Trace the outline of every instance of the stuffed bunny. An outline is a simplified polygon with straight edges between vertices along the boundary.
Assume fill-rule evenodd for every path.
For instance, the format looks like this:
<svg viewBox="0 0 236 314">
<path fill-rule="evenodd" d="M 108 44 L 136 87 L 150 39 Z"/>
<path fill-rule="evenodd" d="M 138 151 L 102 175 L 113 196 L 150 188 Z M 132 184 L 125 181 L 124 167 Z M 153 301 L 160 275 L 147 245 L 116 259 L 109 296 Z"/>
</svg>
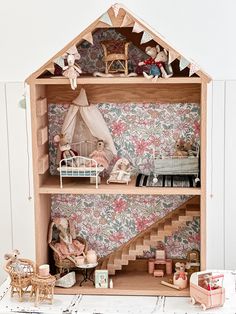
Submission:
<svg viewBox="0 0 236 314">
<path fill-rule="evenodd" d="M 75 90 L 77 86 L 77 78 L 82 72 L 81 68 L 80 67 L 75 65 L 75 56 L 72 54 L 68 54 L 67 59 L 68 66 L 65 66 L 63 69 L 63 76 L 69 78 L 71 86 L 72 89 Z"/>
</svg>

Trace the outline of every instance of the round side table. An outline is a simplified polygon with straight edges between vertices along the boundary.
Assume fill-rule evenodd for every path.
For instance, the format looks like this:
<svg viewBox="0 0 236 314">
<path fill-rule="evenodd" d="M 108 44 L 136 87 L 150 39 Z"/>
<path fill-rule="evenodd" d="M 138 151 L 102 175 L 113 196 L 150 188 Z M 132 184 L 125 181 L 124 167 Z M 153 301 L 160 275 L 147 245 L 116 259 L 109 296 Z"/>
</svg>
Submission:
<svg viewBox="0 0 236 314">
<path fill-rule="evenodd" d="M 41 277 L 38 275 L 36 275 L 31 278 L 31 280 L 32 288 L 30 296 L 35 298 L 35 306 L 36 306 L 41 302 L 46 301 L 48 301 L 52 304 L 54 292 L 54 288 L 56 280 L 56 278 L 54 276 L 50 275 L 46 277 Z"/>
<path fill-rule="evenodd" d="M 95 263 L 93 264 L 89 264 L 77 265 L 77 268 L 81 269 L 82 271 L 83 278 L 79 284 L 81 287 L 84 282 L 91 281 L 95 286 L 95 282 L 93 278 L 92 277 L 96 267 L 98 264 L 99 263 Z"/>
</svg>

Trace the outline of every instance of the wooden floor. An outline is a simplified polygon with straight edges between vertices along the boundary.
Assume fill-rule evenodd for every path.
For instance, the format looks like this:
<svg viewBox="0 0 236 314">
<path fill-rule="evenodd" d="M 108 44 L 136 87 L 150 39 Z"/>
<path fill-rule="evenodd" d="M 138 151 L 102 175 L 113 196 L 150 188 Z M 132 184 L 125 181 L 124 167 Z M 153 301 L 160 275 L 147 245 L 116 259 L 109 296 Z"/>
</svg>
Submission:
<svg viewBox="0 0 236 314">
<path fill-rule="evenodd" d="M 81 287 L 77 284 L 71 288 L 66 289 L 55 287 L 55 294 L 68 294 L 101 295 L 129 295 L 158 296 L 189 296 L 189 289 L 185 289 L 180 291 L 164 286 L 160 284 L 161 280 L 166 280 L 167 282 L 169 278 L 172 278 L 172 276 L 166 276 L 163 278 L 156 278 L 146 272 L 137 271 L 133 272 L 131 271 L 127 272 L 127 271 L 122 272 L 120 271 L 115 276 L 111 276 L 108 278 L 112 278 L 114 289 L 97 289 L 93 286 L 91 282 L 87 282 Z M 78 282 L 82 279 L 78 275 L 77 282 Z"/>
<path fill-rule="evenodd" d="M 63 188 L 60 188 L 59 181 L 59 176 L 48 176 L 43 185 L 39 188 L 40 194 L 63 194 L 67 193 L 72 194 L 139 194 L 148 195 L 146 194 L 157 195 L 201 195 L 201 188 L 163 187 L 136 187 L 134 178 L 128 185 L 124 184 L 106 184 L 106 180 L 103 179 L 103 181 L 96 190 L 95 185 L 90 184 L 88 178 L 63 178 Z"/>
</svg>

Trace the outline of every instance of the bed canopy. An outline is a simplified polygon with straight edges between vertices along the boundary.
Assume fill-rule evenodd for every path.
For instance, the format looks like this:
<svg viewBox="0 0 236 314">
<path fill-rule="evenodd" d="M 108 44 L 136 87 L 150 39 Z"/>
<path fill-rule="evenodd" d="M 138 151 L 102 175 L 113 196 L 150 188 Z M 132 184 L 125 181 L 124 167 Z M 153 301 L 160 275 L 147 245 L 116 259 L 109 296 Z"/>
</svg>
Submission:
<svg viewBox="0 0 236 314">
<path fill-rule="evenodd" d="M 105 150 L 107 154 L 111 158 L 117 155 L 117 152 L 110 132 L 104 119 L 102 115 L 96 106 L 90 106 L 87 97 L 85 89 L 82 88 L 78 96 L 73 100 L 67 113 L 64 120 L 61 131 L 62 136 L 76 149 L 76 143 L 83 141 L 92 141 L 96 142 L 98 139 L 102 139 L 105 144 Z M 82 155 L 84 154 L 83 150 L 78 152 Z"/>
</svg>

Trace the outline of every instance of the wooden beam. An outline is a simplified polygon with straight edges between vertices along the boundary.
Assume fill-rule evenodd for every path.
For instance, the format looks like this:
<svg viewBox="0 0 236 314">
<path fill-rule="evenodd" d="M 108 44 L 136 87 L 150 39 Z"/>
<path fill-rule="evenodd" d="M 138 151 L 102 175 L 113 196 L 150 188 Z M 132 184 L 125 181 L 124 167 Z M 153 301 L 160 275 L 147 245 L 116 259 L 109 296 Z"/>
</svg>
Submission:
<svg viewBox="0 0 236 314">
<path fill-rule="evenodd" d="M 201 161 L 201 189 L 202 193 L 201 194 L 200 207 L 201 211 L 200 222 L 200 230 L 201 246 L 200 250 L 201 260 L 201 269 L 204 270 L 206 269 L 206 136 L 207 136 L 206 132 L 206 128 L 207 124 L 206 125 L 207 115 L 207 84 L 203 83 L 201 87 L 201 99 L 200 108 L 201 108 L 200 112 L 201 116 L 200 137 L 201 153 L 200 151 Z"/>
</svg>

